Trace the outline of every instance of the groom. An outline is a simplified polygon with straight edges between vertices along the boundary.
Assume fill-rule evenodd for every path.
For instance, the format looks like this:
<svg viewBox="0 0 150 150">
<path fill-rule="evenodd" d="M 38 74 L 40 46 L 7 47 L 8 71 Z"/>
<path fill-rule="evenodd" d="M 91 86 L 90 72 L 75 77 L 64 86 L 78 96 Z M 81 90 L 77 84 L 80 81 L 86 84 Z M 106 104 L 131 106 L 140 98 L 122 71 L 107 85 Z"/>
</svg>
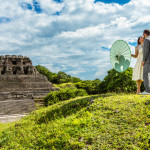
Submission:
<svg viewBox="0 0 150 150">
<path fill-rule="evenodd" d="M 142 93 L 139 94 L 149 95 L 150 93 L 150 80 L 149 82 L 150 78 L 150 32 L 149 30 L 145 30 L 144 29 L 143 36 L 145 40 L 144 40 L 143 55 L 143 63 L 142 61 L 143 69 L 143 76 L 145 91 Z"/>
</svg>

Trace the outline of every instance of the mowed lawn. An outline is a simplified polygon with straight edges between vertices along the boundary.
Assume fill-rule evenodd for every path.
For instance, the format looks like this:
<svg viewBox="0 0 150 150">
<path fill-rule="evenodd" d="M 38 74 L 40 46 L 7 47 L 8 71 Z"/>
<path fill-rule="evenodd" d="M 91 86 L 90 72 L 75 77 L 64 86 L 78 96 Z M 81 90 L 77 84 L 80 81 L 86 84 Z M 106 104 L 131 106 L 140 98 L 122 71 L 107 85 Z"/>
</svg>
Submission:
<svg viewBox="0 0 150 150">
<path fill-rule="evenodd" d="M 53 150 L 101 150 L 133 150 L 149 150 L 150 148 L 150 96 L 145 96 L 121 94 L 107 94 L 105 95 L 98 95 L 92 96 L 80 97 L 55 104 L 51 106 L 38 110 L 32 113 L 28 116 L 15 123 L 7 124 L 0 124 L 0 149 L 30 150 L 46 149 Z"/>
</svg>

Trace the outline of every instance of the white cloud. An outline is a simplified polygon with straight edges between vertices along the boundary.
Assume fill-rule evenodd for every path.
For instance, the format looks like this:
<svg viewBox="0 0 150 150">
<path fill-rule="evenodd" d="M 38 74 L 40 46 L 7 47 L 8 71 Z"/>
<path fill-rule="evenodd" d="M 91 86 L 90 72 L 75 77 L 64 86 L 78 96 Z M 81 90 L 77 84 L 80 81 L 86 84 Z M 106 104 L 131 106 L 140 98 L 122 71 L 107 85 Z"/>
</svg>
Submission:
<svg viewBox="0 0 150 150">
<path fill-rule="evenodd" d="M 60 71 L 64 71 L 74 76 L 77 76 L 86 79 L 103 78 L 107 73 L 108 70 L 112 68 L 109 59 L 109 51 L 102 48 L 103 47 L 111 48 L 111 46 L 116 40 L 121 39 L 131 43 L 136 42 L 137 38 L 142 34 L 143 30 L 149 28 L 150 22 L 150 18 L 149 11 L 150 1 L 146 0 L 132 0 L 123 6 L 118 4 L 107 4 L 100 2 L 94 4 L 94 0 L 64 0 L 63 3 L 57 3 L 52 0 L 37 0 L 39 3 L 43 13 L 38 13 L 33 9 L 31 10 L 23 9 L 20 4 L 26 2 L 33 6 L 32 0 L 10 0 L 4 1 L 0 0 L 1 3 L 0 8 L 0 17 L 6 17 L 11 19 L 11 21 L 7 23 L 0 23 L 0 51 L 1 55 L 10 54 L 14 54 L 23 55 L 31 57 L 34 65 L 40 64 L 45 66 L 55 72 Z M 133 67 L 136 60 L 132 58 L 131 66 Z M 61 12 L 61 15 L 53 15 L 57 12 Z M 134 47 L 130 45 L 132 52 L 134 52 Z"/>
<path fill-rule="evenodd" d="M 63 3 L 56 3 L 55 1 L 51 0 L 38 0 L 41 5 L 41 7 L 45 12 L 49 14 L 52 13 L 59 12 L 63 9 L 64 5 Z"/>
</svg>

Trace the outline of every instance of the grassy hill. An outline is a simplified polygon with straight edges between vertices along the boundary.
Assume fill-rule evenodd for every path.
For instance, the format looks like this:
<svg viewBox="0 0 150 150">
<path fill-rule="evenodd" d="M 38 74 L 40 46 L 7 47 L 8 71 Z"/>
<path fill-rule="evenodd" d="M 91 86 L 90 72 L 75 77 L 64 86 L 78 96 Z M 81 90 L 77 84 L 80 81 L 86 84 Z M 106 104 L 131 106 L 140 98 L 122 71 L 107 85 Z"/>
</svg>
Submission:
<svg viewBox="0 0 150 150">
<path fill-rule="evenodd" d="M 107 94 L 105 95 L 98 95 L 92 96 L 80 97 L 62 102 L 53 105 L 46 108 L 43 108 L 32 113 L 28 116 L 15 123 L 7 124 L 0 124 L 0 149 L 8 149 L 23 150 L 34 149 L 67 150 L 76 150 L 80 149 L 87 150 L 104 150 L 108 149 L 119 150 L 125 149 L 142 150 L 150 150 L 150 96 L 127 95 L 123 94 L 118 95 L 114 94 Z"/>
</svg>

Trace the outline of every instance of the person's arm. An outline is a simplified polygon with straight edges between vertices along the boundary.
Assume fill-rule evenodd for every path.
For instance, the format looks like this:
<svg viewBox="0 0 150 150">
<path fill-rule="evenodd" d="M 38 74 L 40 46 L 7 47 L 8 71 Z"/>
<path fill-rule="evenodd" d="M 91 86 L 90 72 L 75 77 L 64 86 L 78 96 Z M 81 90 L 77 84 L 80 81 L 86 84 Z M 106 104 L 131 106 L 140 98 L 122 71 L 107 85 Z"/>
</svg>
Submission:
<svg viewBox="0 0 150 150">
<path fill-rule="evenodd" d="M 135 55 L 133 54 L 131 54 L 132 57 L 137 58 L 138 56 L 138 49 L 139 48 L 135 47 Z"/>
<path fill-rule="evenodd" d="M 149 51 L 150 49 L 150 41 L 147 39 L 146 38 L 144 42 L 143 53 L 143 63 L 145 64 L 147 60 Z"/>
</svg>

